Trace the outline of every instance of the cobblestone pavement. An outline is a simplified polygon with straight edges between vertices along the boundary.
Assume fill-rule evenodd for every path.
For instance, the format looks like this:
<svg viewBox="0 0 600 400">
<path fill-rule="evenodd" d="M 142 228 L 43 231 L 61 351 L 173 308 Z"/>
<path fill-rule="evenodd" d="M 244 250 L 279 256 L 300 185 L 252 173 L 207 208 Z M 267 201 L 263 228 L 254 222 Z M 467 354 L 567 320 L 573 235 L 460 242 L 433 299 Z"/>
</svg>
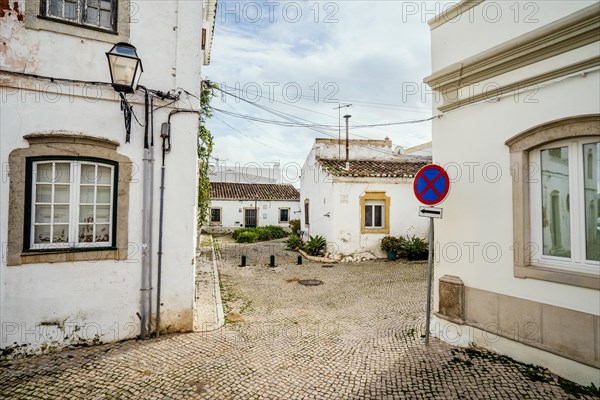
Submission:
<svg viewBox="0 0 600 400">
<path fill-rule="evenodd" d="M 504 357 L 474 349 L 458 349 L 435 339 L 425 348 L 421 335 L 424 317 L 426 264 L 378 261 L 355 264 L 337 264 L 330 268 L 314 263 L 294 266 L 297 254 L 283 250 L 282 244 L 233 246 L 222 242 L 220 267 L 222 291 L 227 323 L 217 331 L 166 336 L 142 342 L 132 341 L 79 349 L 24 359 L 0 361 L 0 398 L 121 399 L 406 399 L 428 398 L 451 399 L 553 399 L 576 398 L 563 390 L 555 377 L 537 369 L 513 362 Z M 318 286 L 302 286 L 297 280 L 316 279 L 324 282 Z M 272 269 L 267 266 L 271 252 L 275 253 L 278 266 Z M 249 267 L 242 268 L 238 266 L 242 254 L 247 255 Z"/>
</svg>

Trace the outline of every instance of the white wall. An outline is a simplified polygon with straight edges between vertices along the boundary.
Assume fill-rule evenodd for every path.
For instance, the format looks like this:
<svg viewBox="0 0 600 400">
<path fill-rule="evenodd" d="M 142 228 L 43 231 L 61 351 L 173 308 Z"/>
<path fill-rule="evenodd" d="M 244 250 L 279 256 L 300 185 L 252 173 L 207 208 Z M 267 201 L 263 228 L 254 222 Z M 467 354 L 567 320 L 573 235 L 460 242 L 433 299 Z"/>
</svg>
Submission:
<svg viewBox="0 0 600 400">
<path fill-rule="evenodd" d="M 380 257 L 384 257 L 385 253 L 380 249 L 381 239 L 388 234 L 361 234 L 361 221 L 360 196 L 368 192 L 385 192 L 390 199 L 390 230 L 389 235 L 395 236 L 412 235 L 427 239 L 428 225 L 428 219 L 417 216 L 420 204 L 415 198 L 412 179 L 396 179 L 372 178 L 367 180 L 359 178 L 336 178 L 330 202 L 334 204 L 331 216 L 331 237 L 326 239 L 337 244 L 339 252 L 344 255 L 368 251 Z"/>
<path fill-rule="evenodd" d="M 435 120 L 433 127 L 434 162 L 447 166 L 452 183 L 450 194 L 442 205 L 444 209 L 444 218 L 435 222 L 436 241 L 439 247 L 436 279 L 446 274 L 461 276 L 466 286 L 473 287 L 594 314 L 600 315 L 600 295 L 598 291 L 532 279 L 514 278 L 513 271 L 512 181 L 508 148 L 504 142 L 513 136 L 530 128 L 550 121 L 575 115 L 597 113 L 600 108 L 599 96 L 588 88 L 600 86 L 600 75 L 597 71 L 587 75 L 541 88 L 536 92 L 536 103 L 515 103 L 510 97 L 495 103 L 483 102 L 471 107 L 464 107 L 445 114 L 443 118 Z M 495 251 L 498 247 L 502 250 L 501 256 L 497 257 Z M 470 248 L 474 249 L 473 258 L 469 256 Z M 487 245 L 487 252 L 482 250 Z"/>
<path fill-rule="evenodd" d="M 289 226 L 289 222 L 279 222 L 279 208 L 289 208 L 289 220 L 300 218 L 300 203 L 297 201 L 266 201 L 260 200 L 255 203 L 258 210 L 258 226 L 272 225 L 279 226 L 286 228 Z M 221 208 L 221 222 L 220 227 L 227 230 L 236 229 L 244 226 L 244 209 L 249 208 L 254 209 L 255 205 L 254 200 L 211 200 L 211 208 Z M 209 228 L 214 230 L 215 224 L 210 224 Z"/>
<path fill-rule="evenodd" d="M 28 342 L 30 352 L 49 342 L 58 347 L 63 342 L 97 338 L 104 342 L 137 336 L 140 330 L 137 314 L 140 309 L 141 270 L 142 182 L 143 129 L 133 121 L 131 143 L 124 143 L 123 117 L 113 90 L 108 86 L 87 87 L 45 82 L 43 86 L 37 86 L 38 92 L 2 87 L 2 117 L 0 121 L 0 159 L 4 167 L 8 162 L 8 154 L 15 148 L 28 147 L 23 135 L 43 131 L 61 130 L 108 138 L 122 143 L 116 151 L 129 157 L 134 164 L 129 203 L 129 256 L 127 261 L 96 261 L 71 263 L 35 264 L 7 267 L 4 246 L 0 275 L 0 320 L 2 327 L 0 348 Z M 163 326 L 176 330 L 191 324 L 194 293 L 194 261 L 195 257 L 197 168 L 196 145 L 197 115 L 181 114 L 172 118 L 173 148 L 166 161 L 165 225 L 162 285 Z M 136 3 L 136 23 L 131 23 L 131 43 L 136 46 L 144 64 L 144 73 L 139 84 L 165 91 L 181 86 L 193 94 L 199 95 L 201 2 L 156 1 Z M 105 53 L 113 44 L 50 32 L 26 29 L 14 14 L 1 20 L 0 40 L 10 43 L 7 51 L 10 57 L 0 57 L 0 65 L 3 69 L 55 77 L 95 81 L 110 81 Z M 166 122 L 169 107 L 155 112 L 155 138 L 157 161 L 154 166 L 154 250 L 157 250 L 160 165 L 160 123 Z M 7 172 L 3 166 L 0 194 L 0 242 L 7 242 L 8 185 Z M 186 98 L 177 105 L 183 108 L 199 104 L 192 98 Z M 133 101 L 136 116 L 143 121 L 143 106 Z M 3 76 L 0 86 L 14 79 Z M 63 92 L 58 96 L 47 91 Z M 22 0 L 19 9 L 26 9 Z"/>
<path fill-rule="evenodd" d="M 451 13 L 450 17 L 446 17 L 447 22 L 432 30 L 432 71 L 434 72 L 498 45 L 509 41 L 519 36 L 557 20 L 566 15 L 596 3 L 595 0 L 548 1 L 534 2 L 522 0 L 520 1 L 486 1 L 457 16 Z M 477 35 L 473 34 L 476 29 Z"/>
</svg>

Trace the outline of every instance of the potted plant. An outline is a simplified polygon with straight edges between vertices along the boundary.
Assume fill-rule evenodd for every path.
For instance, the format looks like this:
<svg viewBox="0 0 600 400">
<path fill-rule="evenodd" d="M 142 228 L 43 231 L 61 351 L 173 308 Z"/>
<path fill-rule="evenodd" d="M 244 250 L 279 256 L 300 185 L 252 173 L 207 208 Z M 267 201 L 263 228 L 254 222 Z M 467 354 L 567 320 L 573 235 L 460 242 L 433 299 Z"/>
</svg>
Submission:
<svg viewBox="0 0 600 400">
<path fill-rule="evenodd" d="M 382 239 L 381 244 L 381 249 L 387 253 L 387 256 L 388 260 L 395 260 L 397 256 L 398 244 L 398 239 L 392 236 L 386 236 Z"/>
<path fill-rule="evenodd" d="M 427 260 L 428 256 L 429 247 L 427 241 L 414 235 L 411 236 L 407 235 L 402 241 L 402 249 L 406 254 L 408 260 Z"/>
</svg>

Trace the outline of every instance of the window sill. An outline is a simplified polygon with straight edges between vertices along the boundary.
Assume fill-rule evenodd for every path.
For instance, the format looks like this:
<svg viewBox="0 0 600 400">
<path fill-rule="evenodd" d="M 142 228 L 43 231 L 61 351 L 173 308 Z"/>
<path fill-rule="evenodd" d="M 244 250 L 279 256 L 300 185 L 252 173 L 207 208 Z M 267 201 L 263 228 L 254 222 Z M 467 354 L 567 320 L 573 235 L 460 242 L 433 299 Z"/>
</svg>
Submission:
<svg viewBox="0 0 600 400">
<path fill-rule="evenodd" d="M 114 248 L 87 248 L 85 249 L 60 249 L 41 251 L 26 251 L 20 254 L 20 260 L 21 264 L 34 264 L 49 263 L 72 262 L 92 261 L 113 260 L 119 260 L 124 259 L 127 257 L 120 258 L 120 253 L 118 249 Z"/>
<path fill-rule="evenodd" d="M 375 228 L 361 227 L 361 234 L 389 234 L 389 229 L 387 228 Z"/>
<path fill-rule="evenodd" d="M 552 282 L 592 289 L 600 290 L 600 275 L 587 273 L 566 271 L 562 269 L 529 265 L 527 266 L 514 266 L 514 276 L 518 278 L 528 278 Z"/>
</svg>

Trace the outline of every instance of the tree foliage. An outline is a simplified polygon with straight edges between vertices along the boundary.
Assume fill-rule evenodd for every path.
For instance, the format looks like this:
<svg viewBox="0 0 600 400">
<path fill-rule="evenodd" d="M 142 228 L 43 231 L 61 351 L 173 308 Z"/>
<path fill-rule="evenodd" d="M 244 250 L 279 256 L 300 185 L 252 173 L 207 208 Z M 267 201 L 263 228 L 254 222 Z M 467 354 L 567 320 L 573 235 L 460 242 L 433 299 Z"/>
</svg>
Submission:
<svg viewBox="0 0 600 400">
<path fill-rule="evenodd" d="M 200 125 L 198 135 L 197 149 L 199 161 L 198 194 L 198 222 L 200 226 L 204 225 L 208 222 L 210 213 L 210 206 L 211 188 L 208 174 L 209 172 L 209 160 L 212 153 L 214 143 L 214 139 L 210 131 L 206 126 L 206 120 L 212 117 L 212 110 L 210 106 L 210 102 L 215 95 L 215 85 L 207 81 L 202 81 L 200 101 L 201 108 L 200 121 Z"/>
</svg>

